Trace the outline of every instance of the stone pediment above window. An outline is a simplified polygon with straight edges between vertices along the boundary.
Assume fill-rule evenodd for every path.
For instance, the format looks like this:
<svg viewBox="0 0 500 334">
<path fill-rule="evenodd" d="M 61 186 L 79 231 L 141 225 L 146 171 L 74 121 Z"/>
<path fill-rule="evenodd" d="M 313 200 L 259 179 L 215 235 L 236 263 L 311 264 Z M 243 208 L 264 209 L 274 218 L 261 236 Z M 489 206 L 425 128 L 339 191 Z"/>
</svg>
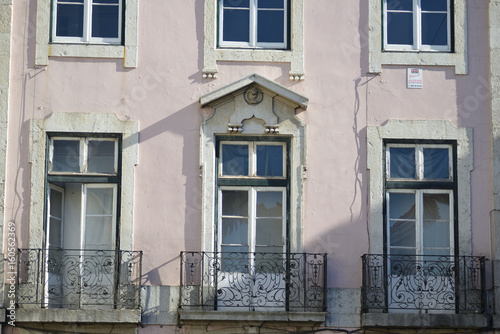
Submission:
<svg viewBox="0 0 500 334">
<path fill-rule="evenodd" d="M 212 113 L 209 118 L 209 122 L 214 122 L 226 128 L 223 132 L 235 134 L 243 133 L 250 134 L 279 134 L 285 120 L 293 119 L 297 108 L 306 109 L 308 102 L 307 98 L 283 86 L 256 74 L 253 74 L 202 96 L 200 102 L 202 107 L 212 106 Z"/>
</svg>

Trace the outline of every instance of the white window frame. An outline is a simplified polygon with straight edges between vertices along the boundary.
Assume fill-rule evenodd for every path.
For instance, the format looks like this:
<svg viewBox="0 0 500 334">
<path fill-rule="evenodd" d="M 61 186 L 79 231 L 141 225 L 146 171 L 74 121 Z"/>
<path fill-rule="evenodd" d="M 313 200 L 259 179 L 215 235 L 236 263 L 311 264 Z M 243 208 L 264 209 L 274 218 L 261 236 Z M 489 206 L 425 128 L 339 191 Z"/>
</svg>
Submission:
<svg viewBox="0 0 500 334">
<path fill-rule="evenodd" d="M 60 174 L 68 175 L 75 174 L 82 174 L 82 173 L 91 175 L 98 174 L 110 175 L 106 173 L 91 173 L 87 171 L 88 153 L 88 145 L 89 141 L 110 141 L 114 142 L 114 173 L 111 173 L 111 175 L 117 174 L 118 168 L 118 139 L 116 138 L 85 137 L 65 137 L 55 136 L 50 138 L 49 157 L 49 174 L 57 175 Z M 53 157 L 54 151 L 53 146 L 54 140 L 71 140 L 80 142 L 80 153 L 79 157 L 80 167 L 80 171 L 75 173 L 76 172 L 69 172 L 61 171 L 63 172 L 52 171 Z"/>
<path fill-rule="evenodd" d="M 269 10 L 283 11 L 284 20 L 283 43 L 267 43 L 257 41 L 258 21 L 258 0 L 249 0 L 250 8 L 249 33 L 249 42 L 245 42 L 225 41 L 223 36 L 224 18 L 224 14 L 223 0 L 218 0 L 219 8 L 219 47 L 248 48 L 277 49 L 286 49 L 287 45 L 288 27 L 288 1 L 284 0 L 284 9 L 265 9 Z"/>
<path fill-rule="evenodd" d="M 439 45 L 428 45 L 422 44 L 422 26 L 421 22 L 422 14 L 427 12 L 421 10 L 421 0 L 412 0 L 413 6 L 412 10 L 413 22 L 413 45 L 405 44 L 388 44 L 387 38 L 388 36 L 388 27 L 387 16 L 388 18 L 387 0 L 383 0 L 383 14 L 384 36 L 384 50 L 389 51 L 393 50 L 402 51 L 428 51 L 447 52 L 451 50 L 451 18 L 452 12 L 450 6 L 450 0 L 447 0 L 447 12 L 439 11 L 432 11 L 432 13 L 447 13 L 447 46 Z M 402 12 L 409 13 L 409 11 L 388 10 L 391 12 Z"/>
<path fill-rule="evenodd" d="M 282 233 L 283 253 L 287 252 L 286 251 L 286 212 L 287 196 L 285 187 L 270 187 L 248 186 L 220 186 L 218 192 L 218 248 L 220 252 L 222 249 L 222 192 L 227 190 L 230 191 L 248 191 L 248 199 L 248 252 L 252 253 L 256 252 L 256 229 L 257 223 L 256 210 L 257 192 L 282 192 Z"/>
<path fill-rule="evenodd" d="M 52 42 L 57 43 L 81 43 L 104 44 L 121 44 L 122 30 L 122 19 L 123 15 L 122 11 L 122 7 L 123 0 L 118 0 L 119 13 L 118 24 L 118 37 L 114 38 L 110 38 L 92 37 L 92 16 L 93 6 L 98 6 L 102 5 L 109 6 L 117 6 L 114 4 L 94 4 L 92 0 L 83 0 L 84 11 L 83 16 L 83 37 L 77 37 L 57 36 L 56 32 L 57 24 L 57 13 L 58 3 L 76 5 L 79 3 L 67 2 L 63 0 L 53 0 L 54 2 L 52 8 Z"/>
<path fill-rule="evenodd" d="M 287 152 L 286 143 L 278 141 L 274 142 L 256 141 L 220 141 L 220 152 L 222 152 L 223 145 L 247 145 L 249 154 L 249 164 L 248 169 L 250 175 L 242 176 L 223 175 L 223 159 L 219 159 L 219 178 L 242 178 L 249 177 L 253 179 L 286 179 L 287 175 L 286 166 L 287 156 Z M 282 164 L 283 176 L 257 176 L 257 146 L 266 146 L 264 145 L 275 146 L 282 146 L 283 157 L 282 158 Z"/>
</svg>

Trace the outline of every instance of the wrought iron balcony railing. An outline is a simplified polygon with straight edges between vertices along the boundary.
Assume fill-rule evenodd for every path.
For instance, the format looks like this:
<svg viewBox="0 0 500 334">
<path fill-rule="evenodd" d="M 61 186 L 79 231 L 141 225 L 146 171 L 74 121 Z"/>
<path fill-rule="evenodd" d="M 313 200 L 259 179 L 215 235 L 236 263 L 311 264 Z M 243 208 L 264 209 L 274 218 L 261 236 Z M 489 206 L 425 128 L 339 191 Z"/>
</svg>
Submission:
<svg viewBox="0 0 500 334">
<path fill-rule="evenodd" d="M 483 313 L 486 307 L 485 286 L 485 257 L 453 256 L 377 255 L 370 254 L 362 256 L 363 266 L 363 276 L 362 299 L 363 312 L 404 312 L 405 309 L 427 313 Z"/>
<path fill-rule="evenodd" d="M 31 304 L 37 304 L 45 308 L 63 308 L 76 309 L 85 308 L 108 309 L 137 309 L 140 305 L 140 284 L 142 265 L 142 251 L 94 250 L 39 249 L 20 249 L 18 255 L 18 278 L 16 294 L 17 302 L 20 306 Z"/>
<path fill-rule="evenodd" d="M 181 280 L 180 307 L 187 310 L 237 310 L 260 311 L 267 310 L 305 312 L 321 312 L 325 310 L 326 298 L 326 254 L 286 253 L 251 253 L 241 252 L 222 253 L 200 252 L 181 252 Z"/>
</svg>

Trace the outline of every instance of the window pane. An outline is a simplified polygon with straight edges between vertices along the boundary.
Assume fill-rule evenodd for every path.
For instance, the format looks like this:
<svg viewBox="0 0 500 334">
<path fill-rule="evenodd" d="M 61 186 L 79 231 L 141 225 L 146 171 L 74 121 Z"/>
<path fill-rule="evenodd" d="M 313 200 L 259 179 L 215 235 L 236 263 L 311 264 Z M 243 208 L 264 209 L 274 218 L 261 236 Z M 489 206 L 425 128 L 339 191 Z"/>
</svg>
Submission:
<svg viewBox="0 0 500 334">
<path fill-rule="evenodd" d="M 241 176 L 243 175 L 246 176 L 249 174 L 248 167 L 249 169 L 249 154 L 248 145 L 222 145 L 222 175 Z"/>
<path fill-rule="evenodd" d="M 444 220 L 449 221 L 450 217 L 450 211 L 449 194 L 435 194 L 423 193 L 424 217 L 424 221 Z"/>
<path fill-rule="evenodd" d="M 119 4 L 119 0 L 93 0 L 93 3 L 96 4 Z"/>
<path fill-rule="evenodd" d="M 447 11 L 447 0 L 421 0 L 421 7 L 422 11 Z"/>
<path fill-rule="evenodd" d="M 269 8 L 280 9 L 284 9 L 284 0 L 258 0 L 258 8 Z"/>
<path fill-rule="evenodd" d="M 266 246 L 270 245 L 274 246 L 279 245 L 283 245 L 283 236 L 282 227 L 283 223 L 282 219 L 257 219 L 256 226 L 256 245 L 262 246 Z"/>
<path fill-rule="evenodd" d="M 410 148 L 390 147 L 390 178 L 410 178 L 415 179 L 415 175 L 416 171 L 415 166 L 415 148 Z"/>
<path fill-rule="evenodd" d="M 422 44 L 427 45 L 447 45 L 447 14 L 443 13 L 422 13 Z"/>
<path fill-rule="evenodd" d="M 55 217 L 59 219 L 62 219 L 62 212 L 63 194 L 60 192 L 56 190 L 51 188 L 50 191 L 50 215 L 51 217 Z"/>
<path fill-rule="evenodd" d="M 387 10 L 407 10 L 412 11 L 413 1 L 414 0 L 386 0 L 387 2 Z"/>
<path fill-rule="evenodd" d="M 438 247 L 449 248 L 450 244 L 450 226 L 449 222 L 424 222 L 423 227 L 424 228 L 423 233 L 423 244 L 425 248 L 434 247 Z"/>
<path fill-rule="evenodd" d="M 113 215 L 113 204 L 114 200 L 113 196 L 114 190 L 113 188 L 93 188 L 87 187 L 87 202 L 86 215 Z"/>
<path fill-rule="evenodd" d="M 282 192 L 259 191 L 257 194 L 257 217 L 282 217 Z"/>
<path fill-rule="evenodd" d="M 446 148 L 423 148 L 424 162 L 424 178 L 431 179 L 449 179 L 449 150 Z"/>
<path fill-rule="evenodd" d="M 83 37 L 83 18 L 84 8 L 83 4 L 77 3 L 79 4 L 57 4 L 57 16 L 56 35 L 63 37 Z"/>
<path fill-rule="evenodd" d="M 393 248 L 395 246 L 408 247 L 416 247 L 416 236 L 415 221 L 398 221 L 396 222 L 390 222 L 390 244 Z"/>
<path fill-rule="evenodd" d="M 111 249 L 112 245 L 112 236 L 113 232 L 112 229 L 113 223 L 112 221 L 113 217 L 109 216 L 87 216 L 86 220 L 85 233 L 85 241 L 86 249 Z"/>
<path fill-rule="evenodd" d="M 258 15 L 257 26 L 258 24 L 257 33 L 257 42 L 264 43 L 280 43 L 284 42 L 284 11 L 279 11 L 259 10 Z"/>
<path fill-rule="evenodd" d="M 411 193 L 389 193 L 389 219 L 415 219 L 415 194 Z"/>
<path fill-rule="evenodd" d="M 57 172 L 80 172 L 80 141 L 76 140 L 53 140 L 53 150 L 52 171 Z"/>
<path fill-rule="evenodd" d="M 223 6 L 226 7 L 238 7 L 249 8 L 249 0 L 223 0 Z"/>
<path fill-rule="evenodd" d="M 108 141 L 90 140 L 88 143 L 88 172 L 95 173 L 109 173 L 107 174 L 115 173 L 115 141 Z"/>
<path fill-rule="evenodd" d="M 49 240 L 49 248 L 61 248 L 62 246 L 61 242 L 62 232 L 61 234 L 62 228 L 61 230 L 62 221 L 58 219 L 54 219 L 52 218 L 50 219 Z"/>
<path fill-rule="evenodd" d="M 258 273 L 284 273 L 286 267 L 286 263 L 284 255 L 283 247 L 279 246 L 272 247 L 264 246 L 256 246 L 255 265 L 255 271 Z M 275 293 L 279 290 L 277 290 L 272 293 Z M 283 294 L 285 292 L 282 290 Z"/>
<path fill-rule="evenodd" d="M 249 42 L 250 11 L 245 9 L 224 9 L 223 12 L 223 41 L 245 42 Z"/>
<path fill-rule="evenodd" d="M 387 43 L 390 44 L 413 45 L 413 24 L 412 13 L 387 12 Z"/>
<path fill-rule="evenodd" d="M 233 216 L 248 217 L 248 191 L 233 191 L 223 190 L 222 193 L 222 215 L 227 216 Z"/>
<path fill-rule="evenodd" d="M 233 244 L 248 245 L 248 219 L 230 218 L 222 218 L 222 238 L 221 242 L 224 244 Z"/>
<path fill-rule="evenodd" d="M 247 272 L 249 269 L 248 265 L 249 261 L 248 254 L 249 256 L 249 251 L 247 246 L 221 246 L 221 270 L 228 272 Z"/>
<path fill-rule="evenodd" d="M 257 176 L 283 176 L 283 146 L 279 145 L 257 145 Z"/>
<path fill-rule="evenodd" d="M 119 34 L 119 7 L 115 5 L 111 6 L 101 5 L 94 5 L 92 12 L 92 37 L 111 38 L 118 38 Z"/>
</svg>

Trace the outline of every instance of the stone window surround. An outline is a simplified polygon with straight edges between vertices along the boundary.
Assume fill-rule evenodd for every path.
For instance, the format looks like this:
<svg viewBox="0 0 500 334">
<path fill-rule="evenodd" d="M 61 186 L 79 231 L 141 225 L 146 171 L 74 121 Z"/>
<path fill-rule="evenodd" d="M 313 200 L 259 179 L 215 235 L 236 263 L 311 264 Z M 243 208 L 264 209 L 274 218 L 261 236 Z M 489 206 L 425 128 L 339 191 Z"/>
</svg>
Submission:
<svg viewBox="0 0 500 334">
<path fill-rule="evenodd" d="M 124 67 L 129 68 L 137 68 L 137 43 L 138 5 L 138 0 L 124 0 L 123 7 L 125 11 L 123 26 L 124 26 L 124 45 L 106 44 L 72 43 L 56 43 L 50 42 L 51 30 L 51 0 L 37 0 L 36 38 L 35 55 L 35 66 L 47 66 L 49 63 L 49 57 L 62 57 L 105 58 L 124 59 Z"/>
<path fill-rule="evenodd" d="M 127 250 L 133 250 L 134 177 L 135 167 L 138 163 L 138 122 L 119 120 L 115 114 L 87 113 L 54 113 L 47 119 L 33 119 L 30 123 L 30 137 L 29 160 L 31 164 L 31 190 L 29 236 L 29 249 L 43 248 L 44 232 L 44 201 L 39 200 L 44 198 L 45 186 L 45 169 L 47 137 L 47 132 L 67 132 L 69 136 L 73 133 L 122 133 L 122 178 L 120 198 L 121 198 L 120 219 L 118 223 L 120 227 L 120 249 Z"/>
<path fill-rule="evenodd" d="M 425 52 L 413 50 L 403 51 L 383 51 L 383 35 L 382 4 L 382 0 L 369 0 L 369 24 L 368 28 L 369 48 L 369 73 L 378 73 L 382 72 L 382 65 L 397 65 L 420 66 L 430 65 L 445 66 L 455 66 L 455 74 L 468 74 L 467 45 L 467 8 L 466 0 L 454 0 L 453 17 L 452 21 L 454 26 L 452 30 L 454 34 L 451 39 L 452 47 L 453 52 L 449 52 L 429 51 Z"/>
<path fill-rule="evenodd" d="M 290 79 L 296 81 L 305 79 L 303 55 L 304 55 L 303 44 L 303 0 L 291 0 L 289 30 L 290 28 L 290 50 L 249 49 L 239 48 L 217 48 L 217 42 L 218 20 L 218 1 L 212 0 L 205 0 L 204 9 L 204 59 L 203 78 L 213 79 L 217 77 L 217 61 L 236 61 L 259 62 L 278 62 L 291 64 Z"/>
<path fill-rule="evenodd" d="M 370 234 L 369 245 L 371 254 L 383 254 L 384 247 L 383 238 L 385 226 L 383 212 L 385 175 L 383 174 L 385 157 L 383 155 L 383 139 L 457 140 L 457 179 L 458 189 L 457 193 L 458 213 L 458 226 L 459 244 L 454 247 L 462 255 L 468 256 L 472 254 L 472 246 L 470 241 L 472 236 L 471 227 L 470 173 L 473 168 L 473 137 L 471 128 L 456 128 L 449 121 L 441 120 L 389 120 L 384 126 L 367 126 L 367 168 L 370 174 L 369 213 L 369 226 Z"/>
</svg>

